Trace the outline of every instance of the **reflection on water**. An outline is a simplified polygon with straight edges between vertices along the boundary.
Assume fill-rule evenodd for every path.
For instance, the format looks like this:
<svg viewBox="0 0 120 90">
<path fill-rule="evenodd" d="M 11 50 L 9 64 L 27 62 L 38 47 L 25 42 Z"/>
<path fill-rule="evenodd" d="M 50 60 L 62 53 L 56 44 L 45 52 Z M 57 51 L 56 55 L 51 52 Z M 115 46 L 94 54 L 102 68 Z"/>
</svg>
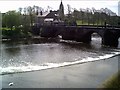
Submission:
<svg viewBox="0 0 120 90">
<path fill-rule="evenodd" d="M 120 48 L 120 38 L 117 40 L 119 41 L 118 48 Z"/>
<path fill-rule="evenodd" d="M 13 48 L 5 49 L 5 53 L 12 56 L 16 56 L 18 54 L 19 56 L 20 51 L 20 47 L 17 47 Z M 3 55 L 4 57 L 4 52 Z"/>
</svg>

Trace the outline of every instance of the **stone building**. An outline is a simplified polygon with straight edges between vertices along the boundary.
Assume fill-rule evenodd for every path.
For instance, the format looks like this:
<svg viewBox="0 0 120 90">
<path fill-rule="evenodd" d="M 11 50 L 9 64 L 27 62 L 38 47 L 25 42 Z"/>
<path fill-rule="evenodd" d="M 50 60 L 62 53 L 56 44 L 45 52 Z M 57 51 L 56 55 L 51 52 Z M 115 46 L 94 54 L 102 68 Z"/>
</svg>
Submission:
<svg viewBox="0 0 120 90">
<path fill-rule="evenodd" d="M 59 8 L 59 10 L 54 11 L 50 10 L 50 12 L 43 12 L 41 11 L 37 16 L 36 20 L 36 24 L 42 25 L 45 24 L 63 24 L 64 23 L 63 18 L 64 20 L 64 7 L 62 1 L 61 2 Z"/>
</svg>

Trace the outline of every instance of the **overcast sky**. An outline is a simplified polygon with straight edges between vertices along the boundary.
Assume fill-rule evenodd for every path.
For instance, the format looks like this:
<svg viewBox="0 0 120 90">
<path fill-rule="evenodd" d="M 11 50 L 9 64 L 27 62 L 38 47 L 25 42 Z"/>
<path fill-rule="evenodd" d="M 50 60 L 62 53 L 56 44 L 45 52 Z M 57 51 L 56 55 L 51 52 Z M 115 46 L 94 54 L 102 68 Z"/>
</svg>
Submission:
<svg viewBox="0 0 120 90">
<path fill-rule="evenodd" d="M 29 6 L 33 6 L 34 5 L 39 6 L 45 9 L 47 9 L 47 5 L 48 6 L 52 7 L 52 10 L 58 10 L 61 0 L 34 0 L 35 1 L 31 0 L 0 0 L 0 10 L 2 13 L 6 12 L 10 10 L 18 10 L 19 7 L 23 7 L 22 8 Z M 62 0 L 63 1 L 64 9 L 65 7 L 65 12 L 67 12 L 67 4 L 68 4 L 73 8 L 75 8 L 79 10 L 81 8 L 85 8 L 83 9 L 90 8 L 94 7 L 95 9 L 106 8 L 106 7 L 110 9 L 117 14 L 118 14 L 118 3 L 120 0 Z"/>
</svg>

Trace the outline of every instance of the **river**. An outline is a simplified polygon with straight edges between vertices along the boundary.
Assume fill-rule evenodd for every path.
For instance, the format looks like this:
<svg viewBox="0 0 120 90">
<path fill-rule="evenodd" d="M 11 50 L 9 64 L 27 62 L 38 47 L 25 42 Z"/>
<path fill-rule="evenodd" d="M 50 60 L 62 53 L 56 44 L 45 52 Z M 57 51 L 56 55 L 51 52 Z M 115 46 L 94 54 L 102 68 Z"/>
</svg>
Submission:
<svg viewBox="0 0 120 90">
<path fill-rule="evenodd" d="M 0 74 L 3 75 L 14 73 L 29 72 L 33 71 L 46 69 L 60 67 L 72 65 L 77 64 L 87 63 L 90 62 L 110 58 L 119 54 L 120 54 L 120 44 L 119 44 L 117 48 L 107 47 L 101 45 L 101 38 L 99 37 L 92 37 L 92 41 L 91 44 L 87 44 L 73 41 L 69 41 L 58 39 L 47 39 L 41 38 L 29 40 L 11 41 L 4 41 L 1 45 L 1 51 L 2 51 L 0 55 L 2 55 L 2 60 L 0 60 Z M 119 41 L 120 42 L 120 38 Z"/>
</svg>

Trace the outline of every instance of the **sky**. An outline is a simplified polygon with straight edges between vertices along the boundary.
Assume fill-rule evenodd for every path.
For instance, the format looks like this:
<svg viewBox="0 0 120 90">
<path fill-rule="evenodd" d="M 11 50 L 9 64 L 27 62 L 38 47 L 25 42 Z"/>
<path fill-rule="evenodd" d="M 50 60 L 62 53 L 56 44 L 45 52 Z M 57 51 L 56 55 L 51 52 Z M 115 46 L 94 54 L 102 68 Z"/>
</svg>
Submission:
<svg viewBox="0 0 120 90">
<path fill-rule="evenodd" d="M 31 0 L 0 0 L 0 12 L 4 13 L 10 10 L 18 10 L 19 7 L 23 7 L 22 8 L 29 6 L 33 6 L 34 5 L 39 6 L 45 9 L 47 9 L 48 6 L 52 7 L 52 10 L 58 10 L 59 8 L 59 7 L 61 0 L 33 0 L 35 1 Z M 118 15 L 118 7 L 120 8 L 120 6 L 118 6 L 118 2 L 120 1 L 120 0 L 62 0 L 64 7 L 66 13 L 67 11 L 67 4 L 68 4 L 73 8 L 77 8 L 75 9 L 80 10 L 80 8 L 85 8 L 83 9 L 90 8 L 94 7 L 95 9 L 106 8 L 106 7 L 110 9 Z"/>
</svg>

